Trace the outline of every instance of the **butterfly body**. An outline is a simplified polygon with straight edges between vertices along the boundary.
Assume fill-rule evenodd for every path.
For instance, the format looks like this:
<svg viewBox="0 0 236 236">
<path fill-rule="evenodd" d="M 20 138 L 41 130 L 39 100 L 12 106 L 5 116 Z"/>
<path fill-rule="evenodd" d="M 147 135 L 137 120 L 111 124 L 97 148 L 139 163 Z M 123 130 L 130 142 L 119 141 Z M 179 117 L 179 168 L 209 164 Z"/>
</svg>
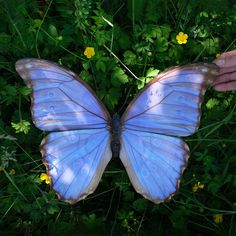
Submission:
<svg viewBox="0 0 236 236">
<path fill-rule="evenodd" d="M 211 63 L 197 63 L 184 66 L 174 67 L 160 74 L 143 88 L 128 106 L 121 118 L 116 114 L 112 117 L 90 87 L 74 73 L 55 63 L 39 59 L 23 59 L 16 62 L 16 69 L 28 87 L 32 88 L 32 117 L 35 124 L 39 129 L 50 132 L 41 145 L 41 151 L 47 172 L 51 179 L 51 183 L 59 198 L 70 203 L 74 203 L 84 198 L 95 191 L 106 167 L 112 156 L 119 156 L 136 191 L 153 202 L 158 203 L 170 198 L 178 189 L 181 176 L 186 167 L 189 154 L 189 149 L 187 144 L 179 138 L 191 135 L 198 129 L 200 117 L 200 108 L 206 89 L 216 78 L 218 67 Z"/>
<path fill-rule="evenodd" d="M 122 127 L 120 117 L 118 114 L 114 114 L 112 118 L 111 125 L 111 135 L 112 139 L 111 144 L 112 156 L 114 157 L 118 157 L 120 152 L 120 138 Z"/>
</svg>

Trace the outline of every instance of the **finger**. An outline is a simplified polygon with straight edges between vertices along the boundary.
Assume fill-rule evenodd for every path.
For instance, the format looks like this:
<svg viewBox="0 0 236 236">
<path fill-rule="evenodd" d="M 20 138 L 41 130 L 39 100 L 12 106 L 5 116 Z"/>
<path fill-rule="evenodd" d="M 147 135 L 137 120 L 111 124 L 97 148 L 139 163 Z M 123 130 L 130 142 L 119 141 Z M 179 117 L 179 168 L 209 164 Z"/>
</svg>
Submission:
<svg viewBox="0 0 236 236">
<path fill-rule="evenodd" d="M 216 80 L 212 83 L 213 86 L 217 84 L 231 82 L 236 81 L 236 71 L 233 73 L 227 73 L 220 75 L 218 75 Z"/>
<path fill-rule="evenodd" d="M 214 61 L 214 63 L 218 65 L 220 67 L 231 67 L 236 66 L 236 50 L 232 50 L 234 51 L 231 51 L 221 54 L 219 58 Z"/>
<path fill-rule="evenodd" d="M 236 90 L 236 81 L 231 81 L 233 82 L 226 83 L 218 84 L 212 87 L 217 91 L 222 92 L 230 91 L 235 90 Z"/>
<path fill-rule="evenodd" d="M 234 50 L 222 53 L 220 56 L 220 57 L 224 58 L 228 57 L 232 57 L 236 56 L 236 49 Z"/>
<path fill-rule="evenodd" d="M 220 76 L 224 74 L 231 73 L 232 73 L 236 72 L 236 65 L 232 67 L 221 67 L 218 74 Z M 236 77 L 235 78 L 236 80 Z"/>
</svg>

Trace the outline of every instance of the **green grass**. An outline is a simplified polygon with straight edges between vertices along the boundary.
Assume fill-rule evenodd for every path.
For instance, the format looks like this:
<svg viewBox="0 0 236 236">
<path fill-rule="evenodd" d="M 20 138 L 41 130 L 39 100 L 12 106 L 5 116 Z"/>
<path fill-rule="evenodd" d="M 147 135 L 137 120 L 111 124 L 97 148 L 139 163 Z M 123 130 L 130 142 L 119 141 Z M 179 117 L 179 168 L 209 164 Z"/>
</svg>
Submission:
<svg viewBox="0 0 236 236">
<path fill-rule="evenodd" d="M 184 0 L 156 1 L 149 0 L 105 1 L 79 0 L 68 1 L 64 0 L 0 0 L 0 113 L 0 198 L 0 235 L 157 235 L 236 235 L 235 215 L 236 211 L 236 96 L 235 92 L 219 93 L 211 89 L 207 91 L 202 108 L 202 116 L 200 128 L 196 134 L 184 139 L 190 147 L 191 153 L 188 166 L 183 176 L 179 192 L 169 201 L 156 205 L 146 200 L 135 192 L 119 159 L 113 159 L 109 164 L 95 193 L 75 205 L 70 205 L 60 201 L 48 185 L 40 181 L 39 176 L 45 171 L 39 149 L 40 142 L 46 133 L 39 131 L 31 122 L 29 95 L 31 91 L 25 87 L 22 81 L 15 71 L 14 64 L 18 59 L 28 57 L 42 58 L 61 63 L 78 74 L 90 85 L 112 114 L 117 111 L 122 112 L 136 93 L 159 71 L 174 65 L 205 61 L 212 62 L 218 53 L 236 49 L 236 4 L 229 0 L 191 1 Z M 177 44 L 176 35 L 181 31 L 189 35 L 188 42 L 182 45 Z M 84 55 L 84 49 L 89 46 L 95 48 L 95 56 L 88 60 Z M 213 217 L 216 213 L 223 216 L 222 223 L 216 223 Z M 199 182 L 205 186 L 193 193 L 193 186 Z"/>
</svg>

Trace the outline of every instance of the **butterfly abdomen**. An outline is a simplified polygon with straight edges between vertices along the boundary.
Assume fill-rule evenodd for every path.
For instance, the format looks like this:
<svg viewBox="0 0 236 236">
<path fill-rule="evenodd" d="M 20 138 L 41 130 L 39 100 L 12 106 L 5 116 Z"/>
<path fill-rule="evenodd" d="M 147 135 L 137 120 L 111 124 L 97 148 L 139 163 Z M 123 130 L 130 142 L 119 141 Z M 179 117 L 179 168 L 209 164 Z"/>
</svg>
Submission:
<svg viewBox="0 0 236 236">
<path fill-rule="evenodd" d="M 121 127 L 120 116 L 118 114 L 114 114 L 112 118 L 111 127 L 111 132 L 112 136 L 111 147 L 112 153 L 114 157 L 118 157 L 119 156 L 120 148 L 120 143 Z"/>
</svg>

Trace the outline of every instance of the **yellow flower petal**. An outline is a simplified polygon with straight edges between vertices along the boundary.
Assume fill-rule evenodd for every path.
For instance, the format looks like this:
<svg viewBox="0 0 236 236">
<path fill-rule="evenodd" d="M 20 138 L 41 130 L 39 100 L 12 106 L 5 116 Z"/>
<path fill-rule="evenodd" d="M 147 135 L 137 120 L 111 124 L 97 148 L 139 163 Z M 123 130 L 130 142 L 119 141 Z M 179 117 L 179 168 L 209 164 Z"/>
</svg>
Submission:
<svg viewBox="0 0 236 236">
<path fill-rule="evenodd" d="M 50 184 L 50 177 L 45 173 L 41 173 L 40 178 L 41 181 L 45 181 L 46 184 Z"/>
<path fill-rule="evenodd" d="M 203 189 L 204 188 L 204 184 L 200 184 L 200 182 L 198 186 L 199 189 Z"/>
<path fill-rule="evenodd" d="M 218 224 L 223 222 L 223 218 L 222 214 L 214 214 L 213 216 L 214 222 Z"/>
<path fill-rule="evenodd" d="M 89 59 L 95 55 L 95 51 L 93 47 L 86 47 L 85 52 L 84 50 L 84 54 L 88 59 L 89 57 Z"/>
<path fill-rule="evenodd" d="M 198 188 L 196 184 L 192 187 L 192 191 L 195 192 L 199 189 Z"/>
<path fill-rule="evenodd" d="M 13 175 L 17 172 L 13 169 L 12 169 L 9 171 L 9 175 Z"/>
<path fill-rule="evenodd" d="M 199 189 L 203 189 L 204 188 L 204 184 L 201 184 L 199 181 L 196 185 L 195 183 L 193 187 L 192 186 L 192 191 L 195 192 L 199 190 Z"/>
<path fill-rule="evenodd" d="M 187 43 L 188 35 L 183 33 L 184 32 L 179 32 L 179 33 L 176 37 L 177 42 L 180 44 L 186 44 Z"/>
</svg>

